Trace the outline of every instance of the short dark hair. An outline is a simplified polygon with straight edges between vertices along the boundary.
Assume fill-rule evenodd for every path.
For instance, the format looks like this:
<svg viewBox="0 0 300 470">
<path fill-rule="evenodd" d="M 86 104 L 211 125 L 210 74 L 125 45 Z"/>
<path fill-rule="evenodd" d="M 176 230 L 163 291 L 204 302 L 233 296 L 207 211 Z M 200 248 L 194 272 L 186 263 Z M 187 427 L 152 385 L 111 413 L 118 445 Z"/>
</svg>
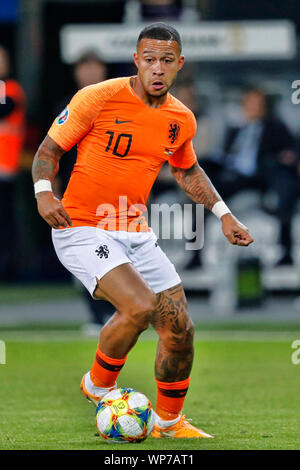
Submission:
<svg viewBox="0 0 300 470">
<path fill-rule="evenodd" d="M 171 40 L 177 42 L 181 53 L 182 48 L 182 44 L 180 34 L 176 29 L 169 25 L 161 22 L 156 22 L 158 23 L 153 23 L 145 27 L 140 33 L 137 42 L 137 47 L 140 41 L 144 38 L 151 39 L 163 40 L 167 41 Z"/>
<path fill-rule="evenodd" d="M 276 101 L 274 96 L 267 94 L 267 92 L 262 88 L 258 86 L 251 86 L 251 85 L 247 87 L 244 87 L 243 92 L 243 97 L 246 95 L 251 94 L 255 94 L 259 96 L 264 102 L 265 108 L 267 113 L 271 114 L 274 110 L 275 103 Z"/>
<path fill-rule="evenodd" d="M 251 86 L 245 86 L 243 89 L 243 95 L 249 94 L 253 93 L 261 96 L 262 97 L 266 98 L 266 92 L 261 88 L 257 86 L 253 86 L 249 85 Z"/>
</svg>

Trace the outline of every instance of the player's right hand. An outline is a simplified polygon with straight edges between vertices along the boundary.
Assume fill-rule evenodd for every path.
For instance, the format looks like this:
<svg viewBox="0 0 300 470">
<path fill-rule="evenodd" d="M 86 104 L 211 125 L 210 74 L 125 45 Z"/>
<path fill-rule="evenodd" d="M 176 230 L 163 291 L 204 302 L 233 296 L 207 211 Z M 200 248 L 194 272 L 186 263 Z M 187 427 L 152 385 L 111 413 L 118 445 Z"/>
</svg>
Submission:
<svg viewBox="0 0 300 470">
<path fill-rule="evenodd" d="M 57 229 L 61 226 L 65 228 L 68 226 L 72 226 L 72 222 L 70 217 L 62 205 L 60 200 L 55 197 L 52 192 L 48 191 L 44 191 L 37 194 L 36 197 L 37 201 L 38 211 L 41 216 L 52 228 Z"/>
</svg>

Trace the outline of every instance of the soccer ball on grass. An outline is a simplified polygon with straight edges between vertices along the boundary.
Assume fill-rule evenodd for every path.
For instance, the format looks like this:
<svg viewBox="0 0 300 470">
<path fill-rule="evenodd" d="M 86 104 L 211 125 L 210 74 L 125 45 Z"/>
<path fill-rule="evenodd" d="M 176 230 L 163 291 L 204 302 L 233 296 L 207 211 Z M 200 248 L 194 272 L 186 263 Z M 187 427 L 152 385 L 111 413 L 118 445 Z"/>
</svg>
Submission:
<svg viewBox="0 0 300 470">
<path fill-rule="evenodd" d="M 115 443 L 126 442 L 140 442 L 146 439 L 151 432 L 154 426 L 155 414 L 150 401 L 145 395 L 131 388 L 118 388 L 106 394 L 97 406 L 96 415 L 96 425 L 101 436 L 109 442 Z"/>
</svg>

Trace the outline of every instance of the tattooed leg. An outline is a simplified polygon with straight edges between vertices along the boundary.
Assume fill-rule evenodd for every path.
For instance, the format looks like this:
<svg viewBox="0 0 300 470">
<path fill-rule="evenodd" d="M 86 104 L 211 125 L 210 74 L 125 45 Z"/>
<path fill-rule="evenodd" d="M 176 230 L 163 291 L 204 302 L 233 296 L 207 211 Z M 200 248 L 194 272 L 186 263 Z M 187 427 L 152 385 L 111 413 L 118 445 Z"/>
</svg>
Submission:
<svg viewBox="0 0 300 470">
<path fill-rule="evenodd" d="M 152 318 L 152 324 L 159 336 L 155 366 L 155 375 L 157 380 L 167 382 L 182 381 L 189 377 L 191 371 L 193 359 L 193 324 L 188 314 L 186 298 L 181 284 L 157 294 L 158 303 Z"/>
</svg>

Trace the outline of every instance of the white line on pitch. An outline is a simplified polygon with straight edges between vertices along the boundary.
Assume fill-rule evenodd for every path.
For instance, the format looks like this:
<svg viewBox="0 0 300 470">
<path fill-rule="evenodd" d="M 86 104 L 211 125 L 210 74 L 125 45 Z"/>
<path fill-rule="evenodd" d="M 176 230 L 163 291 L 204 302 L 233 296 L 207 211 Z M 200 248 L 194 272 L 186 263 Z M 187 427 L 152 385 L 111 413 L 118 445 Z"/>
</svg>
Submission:
<svg viewBox="0 0 300 470">
<path fill-rule="evenodd" d="M 210 330 L 212 331 L 196 331 L 195 336 L 195 341 L 203 341 L 207 342 L 212 341 L 225 341 L 248 342 L 281 342 L 290 341 L 296 338 L 300 338 L 300 331 L 288 332 L 252 331 L 236 330 L 216 331 Z M 98 337 L 87 337 L 77 330 L 63 331 L 50 330 L 44 331 L 39 331 L 29 330 L 23 331 L 8 331 L 0 332 L 0 339 L 5 341 L 18 342 L 75 342 L 79 341 L 98 342 Z M 157 339 L 157 335 L 152 329 L 142 334 L 139 341 L 154 341 Z"/>
</svg>

